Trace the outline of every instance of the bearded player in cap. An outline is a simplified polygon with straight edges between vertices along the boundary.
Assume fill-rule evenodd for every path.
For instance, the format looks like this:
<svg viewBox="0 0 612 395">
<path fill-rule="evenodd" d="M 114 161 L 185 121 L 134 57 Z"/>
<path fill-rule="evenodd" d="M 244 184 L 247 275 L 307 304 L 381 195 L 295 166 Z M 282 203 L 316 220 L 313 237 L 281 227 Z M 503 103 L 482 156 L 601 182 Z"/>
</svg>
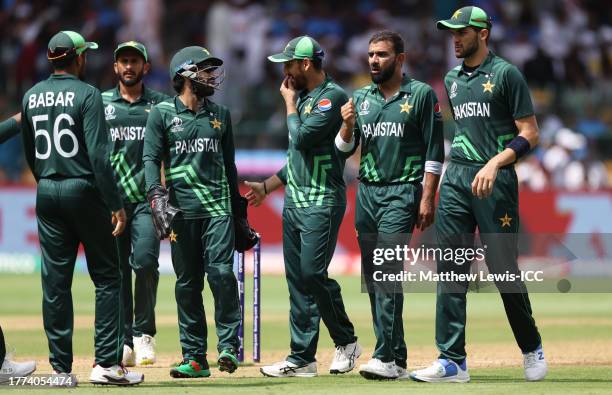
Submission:
<svg viewBox="0 0 612 395">
<path fill-rule="evenodd" d="M 114 53 L 114 70 L 119 80 L 117 87 L 102 93 L 106 122 L 110 144 L 110 161 L 115 173 L 127 217 L 126 230 L 118 238 L 119 254 L 123 283 L 122 289 L 124 306 L 125 342 L 123 349 L 123 363 L 126 366 L 155 364 L 155 306 L 159 275 L 158 267 L 159 247 L 159 239 L 156 234 L 146 196 L 144 181 L 144 167 L 142 159 L 146 123 L 151 107 L 169 97 L 165 94 L 146 88 L 142 78 L 149 72 L 150 64 L 146 48 L 143 44 L 135 41 L 128 41 L 118 45 Z M 136 276 L 132 293 L 132 270 Z"/>
<path fill-rule="evenodd" d="M 160 238 L 168 237 L 170 241 L 173 267 L 176 274 L 175 294 L 178 308 L 179 332 L 183 361 L 169 373 L 175 378 L 195 378 L 211 376 L 207 358 L 207 329 L 202 297 L 205 274 L 211 289 L 215 303 L 215 322 L 218 339 L 218 364 L 221 371 L 234 372 L 238 366 L 237 351 L 239 347 L 238 331 L 240 323 L 240 311 L 237 280 L 233 272 L 234 246 L 241 251 L 254 246 L 255 238 L 250 238 L 247 246 L 241 245 L 242 230 L 253 236 L 245 221 L 246 199 L 239 196 L 231 116 L 227 108 L 209 100 L 222 81 L 222 60 L 212 56 L 204 47 L 192 46 L 181 49 L 173 57 L 170 64 L 170 74 L 177 96 L 161 102 L 152 108 L 147 122 L 143 157 L 147 195 L 152 211 L 153 221 Z M 160 170 L 163 161 L 167 188 L 161 184 Z"/>
<path fill-rule="evenodd" d="M 372 281 L 373 269 L 373 248 L 381 248 L 375 243 L 408 244 L 415 226 L 424 231 L 433 221 L 436 192 L 444 160 L 443 128 L 438 99 L 430 86 L 402 74 L 402 68 L 406 58 L 403 39 L 395 32 L 383 31 L 373 35 L 369 41 L 368 58 L 372 83 L 354 92 L 352 99 L 342 107 L 343 124 L 336 139 L 337 149 L 351 154 L 361 143 L 360 181 L 356 201 L 355 223 L 362 257 L 362 271 L 367 283 L 375 334 L 377 341 L 372 358 L 368 363 L 360 366 L 360 374 L 367 379 L 408 379 L 407 364 L 407 352 L 403 329 L 403 289 L 397 282 L 379 283 Z M 397 270 L 403 270 L 402 262 L 397 262 Z M 420 184 L 424 178 L 424 187 Z"/>
<path fill-rule="evenodd" d="M 90 376 L 90 382 L 97 384 L 131 385 L 143 382 L 143 375 L 127 371 L 121 365 L 123 338 L 121 282 L 115 238 L 125 228 L 126 216 L 108 159 L 108 143 L 101 95 L 97 89 L 81 81 L 85 70 L 87 50 L 98 48 L 96 43 L 86 42 L 80 34 L 70 31 L 62 31 L 51 38 L 48 47 L 48 58 L 55 70 L 48 79 L 37 84 L 25 94 L 22 107 L 22 135 L 26 160 L 38 184 L 36 208 L 38 231 L 42 254 L 43 320 L 50 351 L 49 359 L 55 374 L 64 375 L 72 371 L 73 354 L 72 349 L 73 315 L 71 288 L 73 272 L 79 244 L 84 247 L 88 270 L 96 289 L 95 328 L 95 364 Z"/>
<path fill-rule="evenodd" d="M 246 195 L 253 205 L 259 205 L 270 192 L 286 184 L 283 217 L 283 253 L 290 298 L 290 315 L 291 353 L 284 361 L 260 368 L 263 375 L 273 377 L 312 377 L 317 375 L 316 354 L 321 318 L 327 327 L 336 347 L 334 358 L 329 370 L 332 375 L 352 371 L 361 352 L 352 324 L 346 313 L 339 284 L 328 276 L 327 270 L 332 258 L 346 205 L 345 186 L 343 175 L 346 154 L 336 149 L 334 139 L 342 122 L 340 108 L 348 100 L 345 92 L 322 69 L 323 51 L 317 42 L 309 37 L 303 36 L 290 40 L 283 53 L 268 57 L 269 61 L 283 63 L 285 77 L 279 90 L 286 104 L 289 141 L 286 165 L 276 174 L 261 182 L 246 182 L 251 189 Z"/>
<path fill-rule="evenodd" d="M 448 72 L 445 78 L 445 85 L 456 126 L 450 155 L 451 160 L 441 185 L 436 224 L 440 248 L 473 246 L 474 233 L 477 227 L 483 243 L 487 246 L 485 258 L 490 273 L 519 273 L 517 261 L 518 203 L 518 186 L 514 163 L 529 152 L 538 142 L 538 128 L 527 84 L 518 69 L 493 53 L 487 46 L 492 25 L 490 19 L 481 8 L 468 6 L 457 10 L 450 19 L 437 22 L 438 29 L 451 31 L 456 57 L 463 59 L 463 63 Z M 470 380 L 467 368 L 465 344 L 466 304 L 467 283 L 438 282 L 436 313 L 436 343 L 441 355 L 430 367 L 412 372 L 410 377 L 416 381 L 437 382 L 466 382 Z M 526 287 L 522 281 L 497 283 L 511 328 L 524 357 L 525 378 L 529 381 L 543 380 L 546 375 L 547 366 L 542 349 L 541 338 L 535 323 Z M 458 265 L 451 261 L 439 260 L 438 273 L 467 273 L 471 267 L 467 264 Z"/>
</svg>

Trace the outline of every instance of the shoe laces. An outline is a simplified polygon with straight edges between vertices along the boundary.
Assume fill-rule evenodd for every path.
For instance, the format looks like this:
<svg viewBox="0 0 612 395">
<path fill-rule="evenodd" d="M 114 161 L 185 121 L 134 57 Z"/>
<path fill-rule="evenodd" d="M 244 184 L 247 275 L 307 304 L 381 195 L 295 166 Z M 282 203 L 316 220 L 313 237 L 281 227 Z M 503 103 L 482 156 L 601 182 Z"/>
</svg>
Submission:
<svg viewBox="0 0 612 395">
<path fill-rule="evenodd" d="M 524 363 L 526 368 L 531 368 L 535 366 L 536 366 L 538 358 L 537 352 L 531 352 L 526 354 L 525 353 Z"/>
<path fill-rule="evenodd" d="M 335 351 L 335 358 L 338 359 L 343 356 L 345 356 L 345 354 L 346 346 L 336 346 Z"/>
<path fill-rule="evenodd" d="M 143 335 L 141 339 L 142 344 L 149 345 L 153 343 L 153 337 L 147 335 Z"/>
</svg>

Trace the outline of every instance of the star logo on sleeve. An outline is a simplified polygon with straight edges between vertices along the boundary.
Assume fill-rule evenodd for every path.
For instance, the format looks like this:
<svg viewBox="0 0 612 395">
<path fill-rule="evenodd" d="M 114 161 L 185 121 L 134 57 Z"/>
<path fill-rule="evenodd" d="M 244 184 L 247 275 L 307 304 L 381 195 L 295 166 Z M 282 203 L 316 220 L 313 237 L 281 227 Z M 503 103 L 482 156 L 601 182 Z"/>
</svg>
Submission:
<svg viewBox="0 0 612 395">
<path fill-rule="evenodd" d="M 499 219 L 501 222 L 501 227 L 506 227 L 506 226 L 510 227 L 511 225 L 511 220 L 514 218 L 509 217 L 507 213 L 505 213 L 504 217 L 500 217 Z"/>
<path fill-rule="evenodd" d="M 214 119 L 210 121 L 211 125 L 213 129 L 221 129 L 222 123 L 222 122 L 215 118 Z"/>
<path fill-rule="evenodd" d="M 404 112 L 409 113 L 410 113 L 410 111 L 413 106 L 408 103 L 408 100 L 404 101 L 406 102 L 400 104 L 401 110 L 400 109 L 400 114 Z"/>
<path fill-rule="evenodd" d="M 169 235 L 169 241 L 172 242 L 177 242 L 177 235 L 172 229 L 171 232 Z"/>
<path fill-rule="evenodd" d="M 312 106 L 310 103 L 308 104 L 304 107 L 304 114 L 310 114 L 312 110 Z"/>
<path fill-rule="evenodd" d="M 482 84 L 483 88 L 483 93 L 485 92 L 489 92 L 492 93 L 492 89 L 496 85 L 491 83 L 490 79 L 486 81 L 488 82 Z"/>
</svg>

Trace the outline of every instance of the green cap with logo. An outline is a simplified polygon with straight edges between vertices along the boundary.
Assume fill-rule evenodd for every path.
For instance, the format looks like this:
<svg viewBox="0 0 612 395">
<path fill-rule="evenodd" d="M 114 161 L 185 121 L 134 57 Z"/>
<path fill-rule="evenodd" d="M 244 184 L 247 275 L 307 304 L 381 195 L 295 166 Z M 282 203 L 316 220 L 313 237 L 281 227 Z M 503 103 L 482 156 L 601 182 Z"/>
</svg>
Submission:
<svg viewBox="0 0 612 395">
<path fill-rule="evenodd" d="M 436 25 L 438 29 L 443 30 L 464 28 L 468 26 L 473 26 L 473 27 L 490 29 L 492 24 L 491 20 L 484 10 L 475 6 L 466 6 L 455 11 L 450 19 L 438 21 Z"/>
<path fill-rule="evenodd" d="M 79 33 L 72 31 L 61 31 L 52 37 L 48 44 L 48 59 L 52 60 L 67 56 L 74 52 L 74 54 L 79 55 L 88 49 L 98 49 L 98 44 L 94 42 L 87 42 Z"/>
<path fill-rule="evenodd" d="M 133 40 L 131 41 L 123 42 L 118 45 L 114 52 L 114 60 L 116 61 L 118 57 L 119 51 L 126 49 L 132 49 L 136 51 L 141 54 L 146 62 L 148 62 L 148 56 L 146 48 L 142 43 Z"/>
<path fill-rule="evenodd" d="M 224 62 L 220 59 L 212 56 L 206 48 L 199 46 L 189 46 L 178 51 L 171 60 L 170 65 L 170 77 L 171 79 L 178 74 L 188 65 L 196 65 L 205 62 L 213 66 L 221 66 Z"/>
<path fill-rule="evenodd" d="M 308 36 L 301 36 L 291 40 L 286 46 L 282 53 L 275 54 L 267 57 L 269 61 L 280 63 L 290 61 L 294 59 L 305 59 L 324 58 L 324 52 L 320 45 L 312 38 Z"/>
</svg>

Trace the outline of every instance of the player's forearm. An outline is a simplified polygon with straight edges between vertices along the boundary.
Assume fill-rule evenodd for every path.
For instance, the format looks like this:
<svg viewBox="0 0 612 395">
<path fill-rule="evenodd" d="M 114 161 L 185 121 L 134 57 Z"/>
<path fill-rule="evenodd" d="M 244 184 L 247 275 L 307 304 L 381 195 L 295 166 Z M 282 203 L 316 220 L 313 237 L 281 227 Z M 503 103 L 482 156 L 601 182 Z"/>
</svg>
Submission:
<svg viewBox="0 0 612 395">
<path fill-rule="evenodd" d="M 343 122 L 340 129 L 338 134 L 339 134 L 342 139 L 345 143 L 350 143 L 354 142 L 354 136 L 353 132 L 354 128 L 354 124 L 349 125 L 345 122 Z"/>
<path fill-rule="evenodd" d="M 287 117 L 292 114 L 297 114 L 297 109 L 296 102 L 291 100 L 285 100 Z"/>
<path fill-rule="evenodd" d="M 336 148 L 340 151 L 344 153 L 352 153 L 355 147 L 355 138 L 353 132 L 354 126 L 347 125 L 346 122 L 343 122 L 339 131 L 335 139 Z"/>
<path fill-rule="evenodd" d="M 284 185 L 281 179 L 276 175 L 273 175 L 263 181 L 266 195 L 278 189 Z"/>
<path fill-rule="evenodd" d="M 428 172 L 425 172 L 425 178 L 424 182 L 422 200 L 434 200 L 438 186 L 440 178 L 440 174 L 436 174 Z"/>
<path fill-rule="evenodd" d="M 143 160 L 145 175 L 145 189 L 147 193 L 151 188 L 161 186 L 160 166 L 160 162 L 146 157 Z"/>
<path fill-rule="evenodd" d="M 123 208 L 123 204 L 117 185 L 112 168 L 108 159 L 107 150 L 102 149 L 93 154 L 90 154 L 90 162 L 94 170 L 95 177 L 98 188 L 101 192 L 104 200 L 108 206 L 109 209 L 114 212 Z"/>
</svg>

